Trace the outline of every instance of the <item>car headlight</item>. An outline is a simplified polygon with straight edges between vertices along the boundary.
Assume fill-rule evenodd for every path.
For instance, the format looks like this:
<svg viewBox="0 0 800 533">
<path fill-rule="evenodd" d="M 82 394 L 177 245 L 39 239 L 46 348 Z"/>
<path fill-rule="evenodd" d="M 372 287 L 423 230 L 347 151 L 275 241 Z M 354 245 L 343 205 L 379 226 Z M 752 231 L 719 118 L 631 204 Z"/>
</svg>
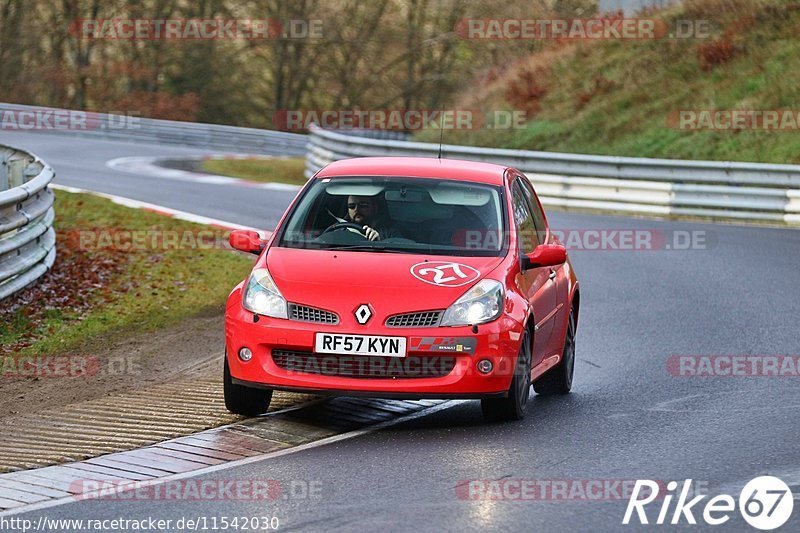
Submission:
<svg viewBox="0 0 800 533">
<path fill-rule="evenodd" d="M 266 269 L 255 269 L 251 274 L 247 282 L 244 292 L 242 302 L 244 308 L 256 314 L 277 318 L 288 318 L 287 303 L 285 299 L 280 292 Z"/>
<path fill-rule="evenodd" d="M 504 296 L 503 286 L 499 281 L 484 279 L 469 290 L 445 311 L 441 324 L 443 326 L 453 326 L 482 324 L 496 319 L 502 311 Z"/>
</svg>

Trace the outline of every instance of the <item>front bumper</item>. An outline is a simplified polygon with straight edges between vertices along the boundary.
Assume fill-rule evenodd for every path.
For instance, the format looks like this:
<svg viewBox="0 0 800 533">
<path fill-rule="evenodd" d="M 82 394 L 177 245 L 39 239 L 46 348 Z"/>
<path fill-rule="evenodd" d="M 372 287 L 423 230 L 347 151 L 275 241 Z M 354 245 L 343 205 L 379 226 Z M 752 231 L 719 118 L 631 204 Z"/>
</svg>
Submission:
<svg viewBox="0 0 800 533">
<path fill-rule="evenodd" d="M 234 382 L 246 386 L 314 393 L 397 398 L 473 398 L 505 395 L 510 385 L 522 335 L 522 324 L 505 315 L 490 323 L 478 326 L 478 333 L 473 333 L 473 327 L 390 328 L 378 324 L 368 328 L 353 328 L 262 317 L 255 323 L 253 314 L 238 305 L 229 305 L 226 314 L 226 350 L 230 371 Z M 419 377 L 369 378 L 319 374 L 283 368 L 277 365 L 272 357 L 272 350 L 287 350 L 310 353 L 314 351 L 315 336 L 317 332 L 347 334 L 401 336 L 408 338 L 408 358 L 429 358 L 446 357 L 455 359 L 455 366 L 445 375 L 434 377 Z M 416 351 L 419 337 L 430 339 L 474 339 L 474 348 L 466 352 L 425 351 L 426 342 Z M 493 362 L 493 371 L 486 374 L 479 373 L 475 365 L 483 358 Z M 245 363 L 236 355 L 243 346 L 253 351 L 253 358 Z"/>
</svg>

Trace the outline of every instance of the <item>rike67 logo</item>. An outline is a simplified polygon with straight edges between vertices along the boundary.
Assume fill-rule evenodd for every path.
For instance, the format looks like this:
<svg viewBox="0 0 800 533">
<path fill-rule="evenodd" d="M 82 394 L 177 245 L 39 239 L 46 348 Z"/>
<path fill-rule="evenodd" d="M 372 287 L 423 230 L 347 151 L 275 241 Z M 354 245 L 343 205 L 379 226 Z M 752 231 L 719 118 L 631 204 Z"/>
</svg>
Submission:
<svg viewBox="0 0 800 533">
<path fill-rule="evenodd" d="M 627 526 L 635 515 L 641 525 L 650 523 L 644 507 L 660 498 L 661 505 L 655 524 L 679 524 L 684 520 L 689 524 L 696 525 L 697 521 L 694 512 L 701 513 L 701 507 L 695 508 L 707 495 L 698 495 L 688 500 L 692 486 L 692 479 L 684 480 L 679 496 L 676 492 L 679 484 L 675 481 L 668 482 L 666 494 L 659 494 L 659 484 L 651 480 L 637 480 L 630 498 L 622 523 Z M 777 477 L 769 476 L 762 476 L 749 481 L 742 490 L 738 499 L 738 509 L 744 520 L 751 526 L 760 530 L 773 530 L 785 524 L 789 519 L 793 510 L 793 495 L 787 484 Z M 737 503 L 733 496 L 724 494 L 712 497 L 702 508 L 702 518 L 706 524 L 714 526 L 724 524 L 730 520 L 732 513 L 737 509 Z M 675 495 L 678 496 L 674 509 L 670 509 Z"/>
</svg>

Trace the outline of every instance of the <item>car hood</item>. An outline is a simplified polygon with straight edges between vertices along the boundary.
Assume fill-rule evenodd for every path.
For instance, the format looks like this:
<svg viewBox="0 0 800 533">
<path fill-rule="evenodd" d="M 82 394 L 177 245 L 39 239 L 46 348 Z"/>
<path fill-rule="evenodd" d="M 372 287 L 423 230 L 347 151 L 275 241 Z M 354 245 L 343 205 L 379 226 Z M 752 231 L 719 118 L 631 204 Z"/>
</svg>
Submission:
<svg viewBox="0 0 800 533">
<path fill-rule="evenodd" d="M 414 311 L 445 309 L 474 284 L 491 272 L 503 261 L 503 257 L 456 257 L 432 255 L 293 249 L 276 247 L 268 250 L 266 262 L 270 274 L 287 301 L 336 311 L 345 323 L 345 316 L 362 304 L 370 304 L 377 318 L 383 320 L 390 315 Z"/>
</svg>

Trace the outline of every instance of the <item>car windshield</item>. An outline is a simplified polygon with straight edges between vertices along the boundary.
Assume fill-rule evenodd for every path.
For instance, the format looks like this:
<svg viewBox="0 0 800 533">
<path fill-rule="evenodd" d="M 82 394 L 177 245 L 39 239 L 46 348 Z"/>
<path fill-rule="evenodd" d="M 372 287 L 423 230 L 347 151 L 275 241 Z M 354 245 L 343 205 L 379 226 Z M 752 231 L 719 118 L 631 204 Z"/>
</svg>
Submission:
<svg viewBox="0 0 800 533">
<path fill-rule="evenodd" d="M 505 214 L 502 187 L 452 180 L 420 178 L 353 177 L 349 178 L 316 179 L 287 218 L 278 247 L 405 253 L 419 253 L 460 256 L 499 256 L 506 248 L 503 238 Z"/>
</svg>

